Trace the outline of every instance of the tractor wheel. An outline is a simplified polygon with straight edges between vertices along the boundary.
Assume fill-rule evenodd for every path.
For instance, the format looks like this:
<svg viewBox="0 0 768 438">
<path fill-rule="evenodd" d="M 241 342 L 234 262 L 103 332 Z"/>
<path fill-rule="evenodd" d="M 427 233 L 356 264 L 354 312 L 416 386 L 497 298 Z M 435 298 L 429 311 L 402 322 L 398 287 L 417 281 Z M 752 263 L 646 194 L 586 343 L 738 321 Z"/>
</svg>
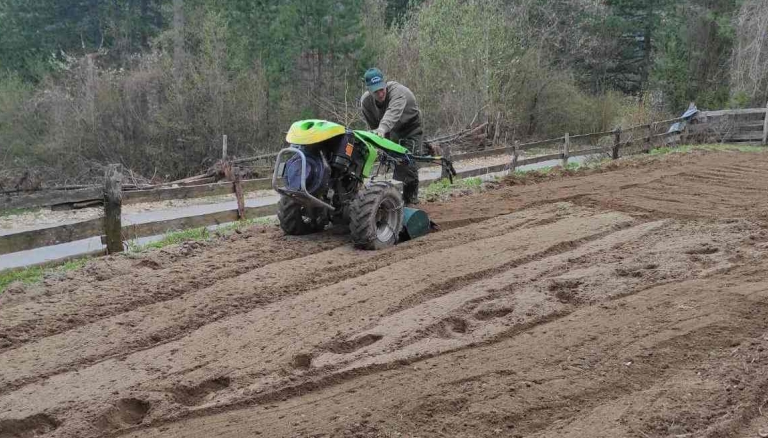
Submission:
<svg viewBox="0 0 768 438">
<path fill-rule="evenodd" d="M 376 250 L 385 248 L 395 244 L 403 226 L 403 200 L 401 194 L 392 184 L 384 182 L 378 182 L 370 185 L 360 191 L 350 206 L 350 230 L 354 245 L 361 249 Z"/>
<path fill-rule="evenodd" d="M 303 235 L 321 231 L 324 229 L 328 222 L 325 212 L 321 209 L 308 207 L 288 196 L 281 196 L 278 206 L 278 210 L 277 214 L 280 226 L 285 233 L 289 235 Z"/>
</svg>

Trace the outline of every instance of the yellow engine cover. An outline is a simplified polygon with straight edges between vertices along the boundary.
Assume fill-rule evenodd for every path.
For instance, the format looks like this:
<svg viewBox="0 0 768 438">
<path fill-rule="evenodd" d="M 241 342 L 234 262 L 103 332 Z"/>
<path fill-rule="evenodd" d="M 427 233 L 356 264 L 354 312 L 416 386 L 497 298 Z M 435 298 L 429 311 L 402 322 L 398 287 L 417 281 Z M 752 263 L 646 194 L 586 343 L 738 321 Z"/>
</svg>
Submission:
<svg viewBox="0 0 768 438">
<path fill-rule="evenodd" d="M 336 123 L 323 120 L 309 119 L 311 120 L 304 120 L 293 123 L 286 136 L 286 141 L 291 144 L 302 145 L 309 145 L 318 143 L 343 134 L 346 132 L 345 127 Z"/>
</svg>

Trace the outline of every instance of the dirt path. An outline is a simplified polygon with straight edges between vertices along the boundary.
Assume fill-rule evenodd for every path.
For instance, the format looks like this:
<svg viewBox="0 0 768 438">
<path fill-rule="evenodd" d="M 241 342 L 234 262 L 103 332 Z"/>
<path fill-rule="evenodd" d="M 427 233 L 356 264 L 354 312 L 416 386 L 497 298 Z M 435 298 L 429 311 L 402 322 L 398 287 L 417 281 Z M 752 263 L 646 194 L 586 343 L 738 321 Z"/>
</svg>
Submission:
<svg viewBox="0 0 768 438">
<path fill-rule="evenodd" d="M 622 163 L 606 172 L 529 184 L 518 184 L 425 207 L 444 230 L 381 252 L 353 251 L 346 236 L 332 232 L 301 238 L 285 237 L 273 227 L 258 227 L 209 244 L 189 244 L 131 257 L 110 257 L 91 262 L 85 269 L 34 288 L 18 288 L 0 296 L 0 438 L 42 436 L 52 437 L 433 436 L 542 436 L 603 437 L 755 436 L 768 431 L 763 405 L 768 401 L 768 154 L 710 153 Z"/>
</svg>

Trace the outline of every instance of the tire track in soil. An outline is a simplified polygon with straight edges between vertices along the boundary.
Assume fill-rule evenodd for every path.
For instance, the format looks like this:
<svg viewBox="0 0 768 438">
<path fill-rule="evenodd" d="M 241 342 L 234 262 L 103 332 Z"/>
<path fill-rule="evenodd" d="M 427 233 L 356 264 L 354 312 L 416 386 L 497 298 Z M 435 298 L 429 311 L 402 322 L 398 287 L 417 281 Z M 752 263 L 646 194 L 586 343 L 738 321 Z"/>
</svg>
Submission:
<svg viewBox="0 0 768 438">
<path fill-rule="evenodd" d="M 612 235 L 632 226 L 632 224 L 628 223 L 618 226 L 614 229 L 580 239 L 561 242 L 540 253 L 533 254 L 527 257 L 511 261 L 501 266 L 479 271 L 441 283 L 435 285 L 418 294 L 409 296 L 401 302 L 383 312 L 381 316 L 386 317 L 406 309 L 412 308 L 439 297 L 456 292 L 469 286 L 477 287 L 484 279 L 508 272 L 513 269 L 558 255 L 565 254 L 572 250 Z M 547 221 L 536 224 L 540 226 L 554 222 Z"/>
<path fill-rule="evenodd" d="M 652 351 L 646 351 L 637 362 L 631 363 L 630 386 L 617 397 L 602 401 L 584 416 L 538 436 L 548 437 L 572 436 L 597 424 L 609 429 L 609 433 L 603 432 L 600 436 L 677 436 L 695 436 L 710 437 L 733 436 L 749 419 L 760 415 L 758 409 L 768 387 L 768 378 L 756 367 L 768 365 L 765 360 L 754 368 L 745 367 L 743 357 L 734 357 L 734 353 L 743 348 L 754 365 L 755 355 L 767 347 L 765 317 L 768 313 L 768 307 L 764 302 L 756 303 L 741 299 L 737 305 L 731 305 L 727 314 L 730 318 L 712 322 L 704 326 L 659 343 Z M 659 372 L 663 373 L 663 379 L 651 379 L 650 385 L 638 377 Z"/>
<path fill-rule="evenodd" d="M 721 169 L 734 172 L 752 176 L 758 175 L 767 170 L 768 170 L 768 166 L 765 166 L 764 163 L 756 162 L 752 163 L 749 163 L 749 166 L 732 164 L 725 164 L 717 168 Z"/>
<path fill-rule="evenodd" d="M 394 344 L 399 350 L 408 346 L 415 356 L 441 347 L 439 341 L 435 343 L 433 329 L 446 322 L 450 325 L 455 321 L 462 322 L 458 338 L 474 332 L 493 337 L 495 332 L 508 330 L 509 322 L 501 320 L 498 324 L 487 323 L 488 320 L 500 317 L 524 322 L 532 308 L 527 309 L 518 302 L 525 302 L 525 295 L 541 293 L 535 288 L 532 292 L 529 285 L 549 281 L 549 291 L 564 305 L 550 310 L 555 314 L 567 314 L 571 309 L 596 302 L 581 292 L 573 292 L 573 288 L 590 287 L 589 283 L 604 283 L 597 302 L 608 301 L 635 294 L 660 285 L 683 281 L 699 275 L 708 275 L 707 262 L 702 260 L 698 269 L 680 259 L 693 250 L 669 241 L 670 246 L 679 248 L 679 255 L 656 261 L 665 266 L 666 273 L 661 276 L 645 276 L 643 270 L 657 269 L 658 263 L 648 264 L 645 260 L 654 256 L 647 248 L 637 247 L 638 241 L 663 241 L 666 227 L 681 228 L 668 220 L 636 226 L 609 234 L 598 240 L 591 239 L 570 251 L 555 254 L 530 266 L 523 265 L 489 276 L 461 290 L 457 290 L 450 296 L 444 296 L 407 309 L 400 315 L 382 320 L 381 325 L 355 336 L 369 336 L 365 333 L 388 333 L 389 340 L 379 341 L 373 349 L 368 349 L 363 365 L 375 360 L 375 354 L 387 353 L 386 347 Z M 577 266 L 571 266 L 580 263 L 606 265 L 620 281 L 612 281 L 592 269 L 580 274 Z M 634 244 L 633 248 L 625 250 L 627 254 L 633 254 L 637 257 L 628 265 L 611 260 L 611 251 Z M 715 253 L 739 254 L 739 242 L 730 241 L 712 247 Z M 409 323 L 409 331 L 416 332 L 407 339 L 392 339 L 405 324 L 399 321 L 418 320 L 417 324 Z M 727 268 L 729 255 L 721 254 L 721 261 Z M 482 308 L 483 304 L 492 304 L 502 300 L 502 305 Z M 472 321 L 482 321 L 483 325 L 478 328 L 472 327 Z M 571 290 L 560 296 L 561 286 Z M 558 275 L 566 270 L 571 272 L 565 278 Z M 396 362 L 397 356 L 389 355 L 387 360 Z M 581 280 L 585 274 L 591 277 L 588 282 Z M 505 298 L 514 293 L 513 302 Z M 607 254 L 606 260 L 601 260 L 600 254 Z M 324 364 L 321 356 L 318 360 L 318 365 Z M 733 233 L 738 233 L 742 230 L 734 228 Z M 452 339 L 447 345 L 454 347 Z M 341 358 L 346 364 L 351 360 Z M 412 345 L 425 340 L 421 345 Z M 701 246 L 696 244 L 694 250 Z"/>
<path fill-rule="evenodd" d="M 646 190 L 657 190 L 661 193 L 677 196 L 702 196 L 709 195 L 716 200 L 720 200 L 724 196 L 732 194 L 734 190 L 741 192 L 759 192 L 759 189 L 753 189 L 748 187 L 744 190 L 744 182 L 730 186 L 723 184 L 711 184 L 701 185 L 700 183 L 696 185 L 686 184 L 686 180 L 691 180 L 687 175 L 681 175 L 668 179 L 664 178 L 660 179 L 658 183 L 650 184 L 641 187 Z"/>
<path fill-rule="evenodd" d="M 0 426 L 16 428 L 18 434 L 45 434 L 51 438 L 124 435 L 145 436 L 310 436 L 320 433 L 337 436 L 414 434 L 464 436 L 611 436 L 679 434 L 667 426 L 689 422 L 695 436 L 717 436 L 747 429 L 764 397 L 766 364 L 760 353 L 766 337 L 766 239 L 748 242 L 760 229 L 745 222 L 741 241 L 732 216 L 764 221 L 762 194 L 724 190 L 732 204 L 706 206 L 707 195 L 673 194 L 671 199 L 709 208 L 669 227 L 669 238 L 684 232 L 677 225 L 688 224 L 701 230 L 684 249 L 673 238 L 658 248 L 660 255 L 674 247 L 705 279 L 647 287 L 657 276 L 635 276 L 634 261 L 620 261 L 612 275 L 619 281 L 604 287 L 621 293 L 623 283 L 632 293 L 600 303 L 600 299 L 566 302 L 547 318 L 529 320 L 531 325 L 514 325 L 488 341 L 425 358 L 399 360 L 338 376 L 312 366 L 317 354 L 337 332 L 350 334 L 340 352 L 376 348 L 386 337 L 369 331 L 378 325 L 389 309 L 409 310 L 408 294 L 418 295 L 420 290 L 388 289 L 401 278 L 395 267 L 418 276 L 408 282 L 435 294 L 436 301 L 457 293 L 446 281 L 450 276 L 461 277 L 462 264 L 435 271 L 445 254 L 463 257 L 477 269 L 501 260 L 474 260 L 500 248 L 505 232 L 478 241 L 478 232 L 504 220 L 497 219 L 412 241 L 355 268 L 362 271 L 326 285 L 295 292 L 278 290 L 276 300 L 241 313 L 233 301 L 255 294 L 246 284 L 249 273 L 192 293 L 200 299 L 163 303 L 183 306 L 179 312 L 163 315 L 151 304 L 119 316 L 135 316 L 133 327 L 100 326 L 122 337 L 112 348 L 133 343 L 131 336 L 145 326 L 193 315 L 200 318 L 198 329 L 184 328 L 174 342 L 152 341 L 140 350 L 51 377 L 0 395 Z M 668 205 L 627 196 L 627 191 L 651 194 L 689 173 L 730 163 L 753 165 L 762 155 L 711 154 L 655 169 L 620 169 L 614 173 L 498 190 L 471 199 L 461 198 L 435 217 L 458 224 L 478 215 L 489 216 L 567 198 L 584 205 L 630 211 L 644 218 L 682 217 Z M 525 307 L 479 307 L 483 300 L 447 313 L 442 326 L 430 325 L 424 331 L 439 341 L 462 338 L 515 317 Z M 39 352 L 26 357 L 33 376 L 69 361 L 60 357 L 86 346 L 94 358 L 100 355 L 98 326 L 102 320 L 77 335 L 94 337 L 94 343 L 79 341 L 72 331 L 37 341 Z M 565 268 L 559 284 L 574 284 L 573 275 L 627 256 L 610 251 L 595 258 L 577 258 Z M 332 263 L 344 250 L 339 248 L 307 258 L 318 272 L 331 259 L 330 279 L 346 272 L 345 265 Z M 546 270 L 525 285 L 556 299 L 557 295 L 540 283 L 558 273 Z M 535 211 L 512 234 L 537 231 Z M 709 245 L 707 227 L 729 227 Z M 287 284 L 282 277 L 258 279 L 275 287 Z M 449 233 L 465 232 L 465 243 L 452 242 Z M 486 296 L 500 302 L 508 298 L 502 289 Z M 732 234 L 736 253 L 719 243 Z M 621 246 L 626 254 L 643 248 L 632 242 Z M 511 247 L 494 255 L 504 258 L 520 251 Z M 765 179 L 757 177 L 749 186 L 767 187 Z M 484 247 L 473 256 L 465 250 L 474 244 Z M 482 275 L 467 288 L 491 281 Z M 580 209 L 571 209 L 560 216 L 566 221 Z M 235 297 L 225 296 L 231 284 L 237 286 Z M 690 186 L 693 191 L 713 186 L 708 183 Z M 412 251 L 410 258 L 398 258 L 399 251 Z M 530 265 L 537 268 L 545 259 L 538 258 Z M 510 270 L 525 269 L 526 265 L 510 265 Z M 662 259 L 659 270 L 671 269 Z"/>
<path fill-rule="evenodd" d="M 713 189 L 719 189 L 727 193 L 732 189 L 737 189 L 743 192 L 764 193 L 763 189 L 748 187 L 744 186 L 744 181 L 736 181 L 729 179 L 717 183 L 717 186 L 714 186 Z M 691 183 L 699 185 L 703 183 L 711 183 L 713 179 L 695 174 L 683 174 L 679 176 L 683 183 Z"/>
<path fill-rule="evenodd" d="M 524 321 L 522 325 L 527 326 L 526 315 L 536 309 L 526 306 L 524 296 L 542 294 L 537 290 L 532 290 L 530 285 L 548 278 L 557 279 L 560 273 L 567 271 L 571 261 L 606 252 L 623 244 L 639 240 L 662 227 L 670 225 L 670 221 L 657 221 L 604 233 L 574 242 L 565 242 L 523 262 L 487 272 L 470 284 L 465 283 L 442 294 L 431 294 L 419 301 L 413 300 L 396 312 L 384 313 L 378 325 L 360 333 L 350 334 L 348 338 L 369 336 L 373 333 L 387 333 L 386 337 L 379 338 L 375 347 L 367 349 L 365 354 L 347 354 L 343 356 L 328 354 L 317 356 L 316 365 L 322 368 L 355 368 L 378 362 L 381 355 L 389 362 L 405 359 L 399 351 L 408 348 L 408 356 L 420 357 L 422 353 L 429 356 L 440 354 L 440 348 L 456 349 L 456 340 L 448 340 L 444 346 L 434 340 L 434 328 L 446 322 L 461 321 L 460 338 L 475 332 L 482 332 L 481 338 L 494 338 L 501 332 L 509 332 L 509 320 Z M 587 302 L 570 297 L 559 301 L 550 311 L 553 315 L 564 315 Z M 504 301 L 506 305 L 483 309 L 482 304 L 498 300 Z M 621 294 L 621 288 L 616 288 L 614 294 L 604 294 L 600 301 L 614 299 Z M 482 321 L 482 328 L 467 327 L 467 322 Z M 472 345 L 484 342 L 476 339 L 459 339 Z M 685 275 L 675 278 L 666 278 L 665 282 L 684 281 Z M 645 289 L 637 286 L 632 288 L 634 294 Z M 506 317 L 496 325 L 491 319 Z M 544 315 L 540 320 L 553 321 L 549 315 Z M 656 285 L 645 285 L 648 289 Z"/>
<path fill-rule="evenodd" d="M 496 237 L 517 230 L 556 222 L 568 211 L 558 207 L 548 208 L 521 213 L 513 220 L 499 220 L 481 224 L 474 229 L 458 229 L 431 235 L 426 239 L 401 245 L 396 249 L 374 252 L 356 251 L 346 246 L 317 254 L 270 264 L 237 278 L 218 283 L 211 287 L 186 294 L 179 298 L 149 305 L 121 314 L 57 335 L 40 339 L 27 345 L 0 354 L 0 395 L 18 388 L 75 368 L 90 365 L 142 351 L 177 340 L 195 329 L 227 317 L 241 314 L 308 291 L 358 277 L 398 262 L 419 256 L 425 252 L 437 251 L 481 239 Z M 47 351 L 66 351 L 46 363 L 43 367 L 36 365 L 37 359 Z M 246 286 L 260 283 L 258 291 Z M 295 272 L 302 272 L 303 276 L 296 276 Z"/>
<path fill-rule="evenodd" d="M 691 376 L 716 389 L 696 398 L 702 412 L 688 425 L 696 436 L 721 436 L 722 431 L 739 430 L 763 399 L 767 380 L 757 368 L 745 371 L 741 358 L 734 358 L 732 351 L 747 346 L 752 354 L 768 346 L 764 335 L 768 327 L 768 307 L 763 300 L 768 295 L 763 284 L 748 288 L 733 283 L 742 273 L 723 280 L 696 280 L 661 286 L 598 306 L 586 307 L 520 331 L 512 331 L 486 343 L 417 361 L 374 366 L 366 370 L 290 387 L 257 397 L 239 406 L 208 410 L 144 425 L 138 430 L 120 432 L 119 436 L 203 437 L 215 433 L 222 437 L 247 436 L 257 432 L 269 436 L 338 436 L 362 423 L 370 425 L 370 431 L 380 435 L 402 432 L 423 436 L 447 434 L 458 437 L 477 436 L 534 436 L 547 437 L 664 435 L 659 428 L 685 418 L 685 413 L 670 408 L 691 404 L 690 392 L 699 384 L 690 384 Z M 713 415 L 731 408 L 737 413 L 709 431 Z M 736 399 L 728 393 L 734 381 L 744 384 L 755 378 Z M 763 357 L 759 365 L 768 366 L 768 358 Z M 406 393 L 391 388 L 410 388 Z M 219 425 L 229 424 L 235 427 L 223 429 Z M 680 321 L 679 312 L 689 314 Z"/>
<path fill-rule="evenodd" d="M 460 220 L 478 216 L 492 216 L 547 203 L 568 201 L 605 210 L 621 211 L 654 219 L 669 218 L 691 219 L 696 218 L 715 218 L 725 215 L 725 210 L 729 210 L 732 216 L 742 216 L 762 221 L 766 220 L 754 206 L 766 203 L 760 193 L 768 190 L 768 182 L 763 176 L 762 169 L 768 169 L 764 162 L 765 154 L 749 153 L 719 153 L 704 152 L 652 158 L 640 161 L 617 161 L 606 166 L 606 171 L 530 184 L 518 184 L 485 193 L 481 196 L 467 197 L 425 205 L 424 209 L 438 222 L 445 220 Z M 759 190 L 746 193 L 738 187 L 715 185 L 723 188 L 725 196 L 739 208 L 690 211 L 678 215 L 677 208 L 656 206 L 651 202 L 632 202 L 631 188 L 643 191 L 644 186 L 660 181 L 679 181 L 679 185 L 695 191 L 707 190 L 713 184 L 704 182 L 694 183 L 682 180 L 683 175 L 700 174 L 732 164 L 741 165 L 754 170 L 756 178 L 736 178 L 746 187 Z M 678 195 L 684 202 L 687 196 L 684 192 Z"/>
<path fill-rule="evenodd" d="M 719 184 L 721 183 L 740 182 L 746 180 L 746 175 L 736 175 L 738 176 L 724 174 L 716 170 L 712 169 L 712 170 L 697 172 L 695 175 L 699 178 L 704 179 L 708 181 L 715 181 Z"/>
<path fill-rule="evenodd" d="M 296 354 L 326 342 L 337 329 L 344 331 L 370 324 L 359 316 L 368 314 L 369 309 L 386 308 L 386 303 L 397 303 L 406 294 L 419 292 L 405 290 L 397 283 L 382 281 L 400 271 L 399 280 L 423 288 L 435 281 L 444 281 L 444 276 L 460 276 L 488 263 L 503 264 L 510 258 L 522 258 L 528 253 L 542 252 L 568 235 L 595 234 L 632 220 L 625 216 L 614 214 L 603 214 L 597 216 L 575 217 L 549 226 L 505 234 L 502 238 L 477 239 L 467 244 L 442 250 L 441 264 L 432 263 L 419 269 L 403 270 L 407 264 L 400 263 L 336 285 L 313 290 L 300 296 L 251 313 L 206 326 L 202 331 L 193 332 L 181 342 L 132 355 L 122 361 L 110 361 L 50 379 L 43 385 L 29 385 L 3 397 L 0 410 L 9 409 L 17 416 L 23 416 L 25 411 L 13 400 L 25 400 L 42 409 L 53 409 L 57 406 L 72 404 L 71 395 L 60 391 L 63 387 L 84 385 L 91 388 L 109 385 L 118 393 L 132 387 L 143 386 L 158 378 L 165 380 L 183 371 L 190 378 L 207 374 L 206 363 L 244 364 L 229 370 L 229 377 L 238 380 L 230 371 L 237 371 L 237 376 L 266 375 L 263 381 L 284 380 L 280 370 Z M 377 295 L 363 294 L 369 298 L 361 302 L 358 296 L 364 292 L 347 293 L 357 287 L 370 291 L 373 284 Z M 222 333 L 229 333 L 229 328 L 236 328 L 241 332 L 238 338 L 221 342 Z M 278 336 L 291 339 L 283 345 L 275 345 L 274 340 Z M 167 365 L 159 368 L 147 365 L 147 361 Z M 153 412 L 160 413 L 162 408 L 153 403 Z M 336 314 L 331 318 L 326 317 L 329 310 Z M 336 322 L 331 327 L 327 323 L 328 318 Z M 421 262 L 430 258 L 421 256 Z"/>
<path fill-rule="evenodd" d="M 743 191 L 738 187 L 728 187 L 715 183 L 704 183 L 694 184 L 685 181 L 685 176 L 692 172 L 688 168 L 682 172 L 664 176 L 616 193 L 599 193 L 584 197 L 596 201 L 606 209 L 622 211 L 630 211 L 634 209 L 655 210 L 654 217 L 665 216 L 690 219 L 697 218 L 748 217 L 762 220 L 757 212 L 768 204 L 758 191 Z M 744 181 L 744 185 L 756 189 L 768 190 L 768 182 L 764 179 Z"/>
<path fill-rule="evenodd" d="M 652 211 L 654 210 L 649 210 Z M 737 204 L 738 206 L 738 203 Z M 743 204 L 742 203 L 742 205 L 743 205 Z M 663 217 L 663 214 L 662 215 Z M 425 420 L 426 420 L 426 419 L 425 418 Z M 374 430 L 375 430 L 375 429 L 374 428 Z M 494 430 L 494 432 L 495 432 L 495 431 Z"/>
<path fill-rule="evenodd" d="M 566 258 L 572 258 L 577 256 L 577 254 L 571 254 Z M 626 230 L 628 231 L 619 231 L 618 233 L 630 232 L 629 231 L 631 230 Z M 566 256 L 564 253 L 562 256 L 557 256 L 564 259 Z M 416 359 L 407 359 L 406 362 L 410 362 Z M 378 370 L 378 368 L 372 368 L 373 371 Z M 607 245 L 611 246 L 608 242 L 603 245 Z M 396 363 L 401 363 L 404 361 L 400 361 Z M 549 317 L 544 319 L 549 320 Z M 554 270 L 557 267 L 553 267 Z M 566 312 L 567 313 L 562 313 L 564 314 L 568 313 Z M 373 340 L 376 341 L 376 339 Z"/>
<path fill-rule="evenodd" d="M 748 177 L 759 170 L 754 169 L 750 172 L 729 170 L 727 167 L 716 167 L 700 173 L 706 176 L 710 176 L 714 178 L 726 178 L 739 180 L 744 179 L 748 179 Z"/>
<path fill-rule="evenodd" d="M 295 239 L 285 239 L 276 231 L 261 235 L 258 229 L 253 229 L 236 241 L 220 241 L 203 245 L 195 244 L 193 248 L 210 250 L 186 257 L 171 253 L 149 254 L 146 258 L 136 261 L 126 257 L 97 260 L 83 270 L 86 274 L 96 271 L 117 271 L 117 275 L 71 290 L 71 280 L 27 300 L 0 307 L 0 354 L 36 340 L 61 333 L 148 305 L 165 302 L 273 263 L 297 258 L 346 244 L 347 239 L 332 235 L 306 242 Z M 182 245 L 170 251 L 184 251 L 187 245 Z M 139 268 L 146 268 L 144 273 L 136 273 Z M 111 269 L 110 264 L 120 265 Z M 227 249 L 218 249 L 217 244 Z M 196 275 L 189 275 L 192 270 Z"/>
</svg>

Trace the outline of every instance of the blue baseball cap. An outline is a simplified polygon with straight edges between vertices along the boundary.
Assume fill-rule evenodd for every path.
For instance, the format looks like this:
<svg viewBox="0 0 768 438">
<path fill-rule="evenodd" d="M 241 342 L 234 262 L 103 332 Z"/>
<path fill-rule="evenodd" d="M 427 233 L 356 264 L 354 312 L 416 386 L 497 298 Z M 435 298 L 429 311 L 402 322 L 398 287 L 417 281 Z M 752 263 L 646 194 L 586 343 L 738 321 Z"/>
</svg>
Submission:
<svg viewBox="0 0 768 438">
<path fill-rule="evenodd" d="M 383 73 L 377 68 L 370 68 L 365 72 L 364 76 L 365 84 L 368 90 L 372 93 L 386 87 L 386 82 Z"/>
</svg>

